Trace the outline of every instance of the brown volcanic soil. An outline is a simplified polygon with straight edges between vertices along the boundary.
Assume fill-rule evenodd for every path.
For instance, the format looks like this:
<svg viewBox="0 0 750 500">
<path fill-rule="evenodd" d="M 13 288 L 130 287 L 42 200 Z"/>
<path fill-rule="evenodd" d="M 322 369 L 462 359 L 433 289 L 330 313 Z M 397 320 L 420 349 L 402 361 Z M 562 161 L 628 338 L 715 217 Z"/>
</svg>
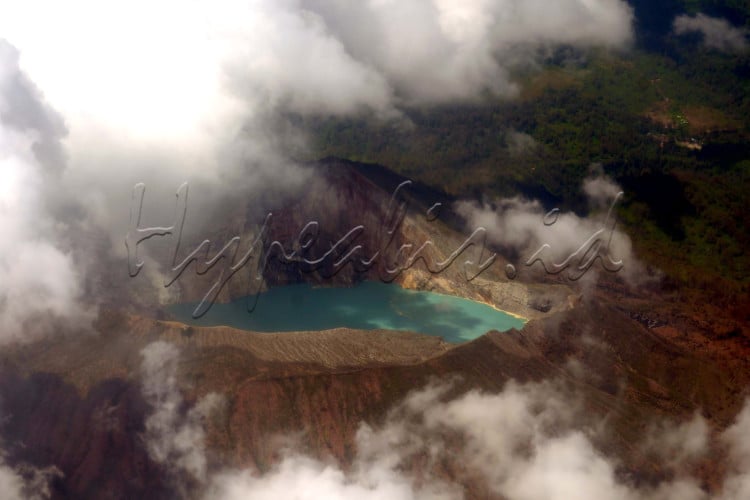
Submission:
<svg viewBox="0 0 750 500">
<path fill-rule="evenodd" d="M 266 470 L 278 456 L 278 436 L 298 435 L 312 456 L 332 457 L 346 466 L 353 455 L 353 436 L 362 421 L 377 424 L 400 399 L 434 378 L 456 379 L 455 394 L 471 388 L 498 392 L 510 378 L 521 381 L 554 379 L 582 398 L 592 422 L 606 418 L 609 432 L 596 443 L 602 452 L 623 459 L 622 473 L 643 483 L 657 479 L 667 473 L 635 445 L 655 418 L 688 419 L 698 407 L 717 430 L 728 426 L 741 406 L 750 380 L 750 333 L 746 324 L 726 319 L 719 308 L 687 302 L 658 289 L 630 293 L 614 276 L 603 280 L 584 297 L 564 283 L 509 281 L 498 271 L 505 263 L 500 256 L 495 266 L 472 283 L 466 282 L 458 265 L 434 277 L 418 266 L 398 278 L 404 286 L 450 293 L 488 302 L 533 319 L 521 332 L 490 333 L 472 342 L 454 347 L 436 338 L 401 332 L 338 330 L 259 335 L 225 328 L 200 328 L 146 318 L 162 309 L 151 280 L 104 274 L 89 293 L 102 296 L 104 306 L 95 325 L 96 335 L 62 335 L 32 344 L 5 349 L 0 355 L 0 432 L 9 462 L 58 467 L 64 475 L 53 482 L 55 498 L 169 498 L 170 490 L 165 471 L 147 458 L 142 437 L 145 416 L 150 412 L 140 393 L 140 350 L 154 340 L 166 340 L 181 346 L 179 381 L 188 406 L 210 391 L 224 394 L 229 402 L 223 415 L 209 423 L 209 438 L 211 466 L 236 465 Z M 326 174 L 337 179 L 333 192 L 311 192 L 291 208 L 275 212 L 280 222 L 272 236 L 289 242 L 311 217 L 310 207 L 318 207 L 315 216 L 326 222 L 323 247 L 358 223 L 377 228 L 380 211 L 391 193 L 358 172 L 334 165 Z M 409 214 L 396 239 L 398 244 L 434 239 L 437 261 L 463 241 L 448 221 L 429 221 L 417 210 Z M 305 280 L 343 285 L 378 274 L 343 272 L 330 279 L 319 272 L 302 275 L 297 270 L 275 265 L 266 276 L 269 285 Z M 696 474 L 709 486 L 716 486 L 722 472 L 721 450 L 714 450 L 712 457 L 696 465 Z M 239 227 L 246 241 L 252 238 L 255 218 L 241 213 L 212 235 L 223 242 Z M 199 299 L 208 283 L 187 275 L 166 301 Z M 460 471 L 460 464 L 448 465 L 444 473 L 464 482 L 470 497 L 486 497 L 482 487 Z M 224 301 L 246 293 L 248 276 L 238 276 L 221 295 Z M 376 249 L 379 234 L 367 232 L 360 244 Z M 102 263 L 102 269 L 125 273 L 123 263 Z M 334 219 L 340 205 L 350 207 L 349 215 Z"/>
<path fill-rule="evenodd" d="M 645 483 L 661 477 L 666 473 L 636 446 L 654 418 L 688 419 L 698 407 L 717 430 L 728 426 L 740 407 L 750 380 L 747 333 L 714 339 L 697 325 L 662 321 L 658 305 L 644 297 L 621 296 L 612 301 L 613 291 L 600 289 L 577 307 L 530 323 L 522 331 L 492 332 L 474 341 L 454 347 L 432 337 L 387 331 L 361 332 L 341 329 L 325 332 L 278 334 L 255 334 L 223 328 L 194 328 L 111 312 L 102 314 L 97 324 L 99 336 L 63 338 L 3 352 L 0 393 L 6 418 L 1 431 L 13 460 L 44 466 L 55 464 L 65 475 L 54 483 L 57 498 L 101 498 L 101 487 L 112 493 L 112 498 L 161 498 L 165 493 L 164 472 L 147 458 L 140 436 L 148 409 L 139 395 L 140 349 L 153 340 L 167 340 L 181 346 L 180 383 L 188 403 L 211 391 L 220 392 L 229 399 L 225 414 L 209 426 L 209 440 L 212 464 L 246 466 L 266 471 L 279 452 L 278 437 L 298 433 L 307 452 L 320 457 L 332 456 L 345 466 L 353 454 L 353 436 L 362 421 L 378 424 L 392 406 L 412 390 L 435 378 L 456 380 L 456 393 L 472 388 L 498 392 L 510 378 L 522 381 L 556 378 L 582 398 L 592 421 L 606 417 L 609 431 L 597 444 L 603 453 L 623 459 L 622 473 Z M 716 486 L 724 468 L 720 460 L 706 460 L 696 465 L 696 472 L 707 486 Z M 469 496 L 482 496 L 481 486 L 468 482 Z M 448 466 L 445 473 L 461 479 L 460 473 Z M 720 448 L 710 456 L 721 458 Z"/>
</svg>

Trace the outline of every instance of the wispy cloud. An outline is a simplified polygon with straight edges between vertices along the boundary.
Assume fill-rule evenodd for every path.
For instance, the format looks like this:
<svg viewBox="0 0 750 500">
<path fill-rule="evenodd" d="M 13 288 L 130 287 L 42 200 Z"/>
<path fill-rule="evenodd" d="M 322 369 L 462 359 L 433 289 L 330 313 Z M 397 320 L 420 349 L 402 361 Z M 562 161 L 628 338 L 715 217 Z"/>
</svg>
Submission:
<svg viewBox="0 0 750 500">
<path fill-rule="evenodd" d="M 159 340 L 142 349 L 142 391 L 145 399 L 153 409 L 145 421 L 146 431 L 145 438 L 150 456 L 154 461 L 165 466 L 176 474 L 187 473 L 197 481 L 205 481 L 207 466 L 205 452 L 203 421 L 224 402 L 222 397 L 213 393 L 204 396 L 191 408 L 186 408 L 177 384 L 179 351 L 174 345 Z"/>
<path fill-rule="evenodd" d="M 456 398 L 447 398 L 451 385 L 431 385 L 412 393 L 392 411 L 384 424 L 375 428 L 362 424 L 356 438 L 357 452 L 351 468 L 346 472 L 334 465 L 290 452 L 273 470 L 262 476 L 246 471 L 225 472 L 212 477 L 206 498 L 236 499 L 245 498 L 318 498 L 322 495 L 328 498 L 389 498 L 402 499 L 445 498 L 458 499 L 470 494 L 466 486 L 511 500 L 566 500 L 570 498 L 600 500 L 709 500 L 710 494 L 672 459 L 700 458 L 707 451 L 708 427 L 700 415 L 683 424 L 660 423 L 659 427 L 667 434 L 657 439 L 667 444 L 669 457 L 660 462 L 674 477 L 651 486 L 635 486 L 616 473 L 620 465 L 618 458 L 605 455 L 594 444 L 595 433 L 608 432 L 601 422 L 589 421 L 583 408 L 555 383 L 519 384 L 510 382 L 501 393 L 494 394 L 472 391 Z M 747 497 L 750 465 L 743 441 L 736 436 L 749 430 L 750 405 L 748 401 L 734 425 L 722 435 L 730 447 L 734 469 L 726 478 L 715 500 L 740 500 Z M 677 441 L 678 435 L 686 438 L 684 442 Z M 455 465 L 446 469 L 446 461 Z M 424 464 L 415 469 L 415 462 Z"/>
<path fill-rule="evenodd" d="M 683 35 L 689 33 L 698 33 L 702 35 L 703 39 L 703 43 L 706 47 L 726 52 L 741 52 L 748 49 L 747 31 L 733 26 L 726 19 L 711 17 L 700 13 L 694 16 L 682 15 L 675 18 L 673 25 L 674 32 L 679 35 Z"/>
<path fill-rule="evenodd" d="M 0 448 L 0 496 L 5 500 L 44 500 L 51 497 L 51 491 L 49 485 L 53 477 L 63 475 L 56 467 L 38 468 L 27 465 L 21 465 L 12 467 L 6 463 L 4 451 Z"/>
<path fill-rule="evenodd" d="M 579 252 L 565 272 L 576 280 L 582 273 L 578 266 L 597 254 L 594 250 L 598 249 L 603 262 L 593 262 L 592 267 L 597 268 L 600 263 L 612 271 L 617 271 L 631 283 L 639 283 L 646 279 L 643 266 L 635 256 L 629 236 L 616 227 L 616 206 L 621 188 L 608 177 L 598 174 L 585 179 L 582 188 L 592 208 L 592 216 L 581 217 L 571 212 L 563 213 L 558 211 L 547 213 L 539 201 L 526 199 L 519 196 L 496 200 L 492 202 L 460 201 L 455 204 L 456 211 L 472 227 L 483 227 L 487 230 L 488 238 L 495 244 L 522 257 L 523 262 L 542 270 L 542 265 L 534 256 L 542 257 L 547 272 L 557 272 L 555 264 L 563 263 L 570 256 Z M 588 240 L 601 231 L 597 239 L 601 241 L 598 247 Z M 549 245 L 538 254 L 543 245 Z M 622 262 L 617 267 L 612 262 Z M 610 213 L 611 206 L 615 210 Z"/>
<path fill-rule="evenodd" d="M 180 490 L 187 497 L 225 500 L 287 498 L 458 499 L 477 494 L 503 497 L 512 500 L 565 500 L 572 498 L 599 500 L 708 500 L 709 495 L 683 465 L 704 457 L 710 448 L 710 428 L 699 413 L 685 423 L 660 422 L 651 426 L 652 432 L 645 436 L 640 449 L 650 452 L 673 478 L 655 484 L 636 486 L 618 474 L 619 458 L 605 454 L 594 444 L 609 434 L 608 424 L 587 412 L 582 401 L 562 383 L 546 382 L 520 384 L 510 380 L 498 394 L 474 390 L 455 396 L 453 384 L 436 381 L 410 393 L 390 410 L 381 425 L 361 424 L 355 436 L 355 455 L 345 469 L 334 461 L 310 457 L 287 444 L 278 463 L 263 474 L 247 469 L 210 469 L 206 467 L 206 446 L 201 422 L 189 415 L 206 414 L 208 398 L 177 416 L 183 402 L 175 385 L 177 349 L 159 341 L 144 349 L 144 393 L 155 409 L 149 419 L 147 439 L 152 458 L 199 481 L 197 488 Z M 750 454 L 741 437 L 750 430 L 750 400 L 732 425 L 721 437 L 730 450 L 730 470 L 715 500 L 744 500 L 749 483 Z"/>
<path fill-rule="evenodd" d="M 24 485 L 24 481 L 15 471 L 1 463 L 0 464 L 0 487 L 9 500 L 20 500 L 24 498 L 22 492 Z"/>
<path fill-rule="evenodd" d="M 723 434 L 722 439 L 729 448 L 732 465 L 729 474 L 725 480 L 721 500 L 736 500 L 750 498 L 750 443 L 747 438 L 750 433 L 750 400 L 748 400 L 732 425 Z"/>
<path fill-rule="evenodd" d="M 54 214 L 55 189 L 67 165 L 62 144 L 66 131 L 62 118 L 44 102 L 40 92 L 20 68 L 18 51 L 0 38 L 0 170 L 3 174 L 0 189 L 0 343 L 32 340 L 52 330 L 61 330 L 64 322 L 82 315 L 78 300 L 81 294 L 81 270 L 74 262 L 64 238 L 66 227 Z"/>
</svg>

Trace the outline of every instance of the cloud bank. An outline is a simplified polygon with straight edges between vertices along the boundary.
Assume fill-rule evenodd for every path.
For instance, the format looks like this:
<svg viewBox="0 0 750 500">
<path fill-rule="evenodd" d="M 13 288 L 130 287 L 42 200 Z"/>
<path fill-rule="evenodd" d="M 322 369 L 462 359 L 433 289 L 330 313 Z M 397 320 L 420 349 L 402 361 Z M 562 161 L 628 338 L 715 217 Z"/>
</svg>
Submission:
<svg viewBox="0 0 750 500">
<path fill-rule="evenodd" d="M 132 188 L 139 181 L 149 186 L 144 215 L 150 225 L 172 224 L 175 190 L 185 181 L 191 182 L 191 231 L 201 232 L 201 226 L 249 199 L 278 199 L 304 187 L 308 180 L 296 160 L 306 152 L 305 135 L 296 127 L 293 115 L 367 115 L 382 120 L 399 120 L 403 106 L 478 98 L 488 92 L 511 97 L 516 90 L 509 75 L 514 65 L 534 63 L 538 49 L 565 44 L 582 49 L 593 47 L 623 48 L 632 40 L 632 11 L 623 0 L 471 0 L 368 1 L 266 0 L 206 2 L 150 2 L 140 0 L 109 6 L 87 0 L 60 2 L 31 0 L 0 6 L 0 68 L 0 159 L 5 177 L 0 192 L 0 312 L 0 341 L 20 338 L 20 330 L 38 326 L 37 316 L 71 317 L 85 288 L 87 294 L 102 273 L 119 273 L 110 263 L 125 256 L 123 238 L 127 230 Z M 101 234 L 108 235 L 110 245 L 92 248 Z M 100 256 L 105 251 L 112 255 L 106 266 Z"/>
<path fill-rule="evenodd" d="M 525 49 L 551 45 L 625 47 L 632 39 L 632 11 L 623 0 L 559 0 L 551 4 L 543 0 L 463 1 L 436 0 L 359 2 L 290 0 L 228 0 L 217 3 L 165 1 L 156 6 L 144 0 L 106 7 L 84 0 L 75 0 L 65 5 L 32 0 L 3 9 L 0 30 L 21 51 L 23 68 L 43 90 L 51 104 L 63 114 L 70 130 L 65 144 L 71 156 L 71 182 L 92 207 L 101 210 L 108 199 L 95 186 L 137 180 L 170 177 L 172 191 L 184 180 L 223 177 L 227 186 L 244 179 L 251 185 L 264 173 L 280 178 L 279 165 L 286 163 L 299 138 L 282 125 L 284 113 L 336 115 L 370 113 L 383 118 L 398 117 L 401 104 L 478 98 L 484 90 L 510 96 L 515 88 L 507 73 L 521 51 L 526 59 L 534 59 Z"/>
<path fill-rule="evenodd" d="M 594 46 L 623 47 L 630 43 L 632 36 L 632 12 L 627 3 L 617 0 L 560 0 L 553 2 L 538 0 L 465 1 L 447 0 L 420 0 L 411 2 L 381 1 L 359 2 L 307 0 L 300 4 L 322 18 L 330 30 L 356 59 L 375 69 L 402 100 L 420 103 L 444 102 L 448 100 L 475 98 L 485 89 L 500 95 L 511 95 L 517 90 L 509 77 L 509 71 L 524 49 L 567 44 L 582 48 Z"/>
<path fill-rule="evenodd" d="M 4 493 L 8 500 L 20 500 L 24 497 L 22 493 L 24 482 L 22 478 L 15 471 L 1 463 L 0 464 L 0 488 Z"/>
<path fill-rule="evenodd" d="M 2 177 L 0 188 L 0 344 L 12 341 L 29 341 L 53 329 L 61 329 L 61 323 L 79 316 L 82 312 L 78 303 L 81 293 L 81 271 L 75 264 L 64 239 L 66 228 L 54 215 L 50 205 L 55 196 L 54 190 L 66 165 L 62 144 L 66 131 L 63 119 L 44 102 L 39 91 L 19 68 L 19 51 L 0 38 L 0 170 Z"/>
<path fill-rule="evenodd" d="M 493 202 L 459 201 L 454 206 L 457 213 L 472 227 L 485 227 L 490 241 L 506 250 L 522 255 L 526 264 L 551 273 L 563 273 L 572 279 L 579 279 L 590 267 L 597 268 L 604 266 L 609 271 L 618 272 L 631 283 L 638 284 L 644 277 L 642 264 L 636 259 L 630 238 L 616 227 L 616 212 L 610 213 L 610 207 L 616 207 L 616 200 L 621 188 L 605 175 L 595 175 L 584 180 L 582 188 L 593 211 L 590 217 L 580 217 L 573 213 L 546 212 L 540 202 L 527 200 L 521 197 L 504 198 Z M 601 257 L 586 267 L 589 259 L 597 255 Z M 574 255 L 565 268 L 558 266 Z"/>
<path fill-rule="evenodd" d="M 297 171 L 287 168 L 296 148 L 304 148 L 304 141 L 283 117 L 286 113 L 336 115 L 367 113 L 386 119 L 398 117 L 401 105 L 477 98 L 485 91 L 508 96 L 516 92 L 508 72 L 520 59 L 532 62 L 534 47 L 568 44 L 584 49 L 590 47 L 626 47 L 632 40 L 632 11 L 624 0 L 530 0 L 467 1 L 437 0 L 355 2 L 304 0 L 268 0 L 205 2 L 164 1 L 157 6 L 143 0 L 107 7 L 85 0 L 60 3 L 32 0 L 4 8 L 0 17 L 0 32 L 21 51 L 23 68 L 67 121 L 69 133 L 64 142 L 71 160 L 68 181 L 101 221 L 112 223 L 110 200 L 126 203 L 126 196 L 111 196 L 140 180 L 174 189 L 184 180 L 221 181 L 224 188 L 241 183 L 243 188 L 272 179 L 289 181 Z"/>
<path fill-rule="evenodd" d="M 93 120 L 125 129 L 134 134 L 149 136 L 197 132 L 196 127 L 221 124 L 221 115 L 235 112 L 230 107 L 242 107 L 241 116 L 265 106 L 279 106 L 298 112 L 346 113 L 367 108 L 384 111 L 405 99 L 437 101 L 473 97 L 486 88 L 503 91 L 511 86 L 504 73 L 512 52 L 522 46 L 557 45 L 623 47 L 632 42 L 632 9 L 623 0 L 469 0 L 417 0 L 406 3 L 387 0 L 360 2 L 306 0 L 227 0 L 216 3 L 165 1 L 157 7 L 143 0 L 105 8 L 92 2 L 78 0 L 61 7 L 49 2 L 32 0 L 5 10 L 0 26 L 8 38 L 23 50 L 31 76 L 49 93 L 53 104 L 73 113 L 85 110 Z M 52 60 L 61 51 L 67 55 L 65 62 Z M 41 9 L 49 14 L 42 21 L 36 15 Z"/>
<path fill-rule="evenodd" d="M 50 498 L 51 494 L 49 487 L 50 480 L 55 476 L 62 476 L 61 472 L 56 467 L 51 467 L 40 469 L 23 464 L 18 466 L 13 467 L 6 463 L 4 451 L 0 447 L 0 494 L 4 500 L 42 500 Z"/>
<path fill-rule="evenodd" d="M 637 486 L 620 474 L 618 458 L 604 455 L 594 443 L 607 429 L 606 424 L 591 418 L 581 403 L 559 384 L 548 382 L 521 384 L 511 381 L 497 395 L 475 390 L 453 397 L 451 383 L 434 383 L 413 392 L 391 410 L 382 424 L 374 427 L 362 422 L 356 436 L 356 452 L 350 465 L 344 470 L 335 462 L 316 459 L 287 448 L 279 462 L 264 474 L 242 469 L 208 470 L 198 489 L 183 492 L 187 497 L 225 500 L 286 498 L 371 499 L 457 499 L 473 496 L 496 496 L 513 500 L 679 500 L 744 500 L 750 485 L 750 452 L 742 438 L 750 429 L 750 400 L 746 404 L 733 425 L 720 436 L 729 449 L 731 467 L 718 494 L 712 498 L 689 473 L 689 464 L 708 453 L 710 430 L 700 413 L 684 423 L 665 422 L 652 426 L 641 447 L 652 451 L 673 478 L 648 486 Z M 205 464 L 206 449 L 202 429 L 192 424 L 182 452 Z M 156 360 L 175 360 L 175 349 L 166 343 L 154 343 L 144 351 L 144 366 Z M 181 431 L 160 425 L 151 437 L 163 442 L 159 434 L 172 436 L 189 431 L 183 426 Z M 195 469 L 178 460 L 173 466 L 192 475 Z"/>
<path fill-rule="evenodd" d="M 684 15 L 677 16 L 673 23 L 673 29 L 676 34 L 681 35 L 692 33 L 697 33 L 702 35 L 704 45 L 709 48 L 725 52 L 741 52 L 748 49 L 747 31 L 733 26 L 725 19 L 711 17 L 701 13 L 694 16 Z"/>
<path fill-rule="evenodd" d="M 732 500 L 750 497 L 750 443 L 747 438 L 750 428 L 750 399 L 745 405 L 733 424 L 721 437 L 729 449 L 733 466 L 728 476 L 725 480 L 723 494 L 720 500 Z"/>
</svg>

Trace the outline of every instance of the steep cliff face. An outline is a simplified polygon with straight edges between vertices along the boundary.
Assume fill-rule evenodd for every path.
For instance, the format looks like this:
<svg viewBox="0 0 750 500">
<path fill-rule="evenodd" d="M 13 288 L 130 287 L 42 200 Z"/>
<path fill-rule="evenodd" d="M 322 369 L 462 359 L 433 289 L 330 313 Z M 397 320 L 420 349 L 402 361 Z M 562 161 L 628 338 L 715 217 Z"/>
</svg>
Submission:
<svg viewBox="0 0 750 500">
<path fill-rule="evenodd" d="M 129 280 L 123 275 L 116 289 L 122 295 L 107 302 L 116 308 L 136 304 L 131 310 L 157 314 L 164 305 L 179 302 L 199 302 L 205 297 L 224 302 L 284 284 L 306 282 L 324 286 L 348 286 L 364 280 L 394 281 L 408 288 L 432 290 L 482 301 L 525 317 L 541 317 L 551 311 L 567 308 L 575 292 L 564 284 L 533 286 L 527 281 L 509 280 L 504 271 L 505 261 L 477 229 L 466 227 L 452 211 L 450 198 L 443 193 L 409 181 L 383 168 L 331 159 L 309 166 L 309 181 L 301 191 L 277 199 L 269 206 L 258 206 L 256 199 L 209 226 L 196 237 L 181 242 L 178 263 L 206 238 L 213 243 L 166 289 L 162 285 L 166 278 L 167 263 L 171 261 L 169 245 L 153 246 L 148 240 L 142 243 L 153 256 L 150 272 Z M 222 255 L 210 269 L 204 263 L 218 255 Z M 101 266 L 110 272 L 113 266 Z M 162 262 L 160 271 L 155 265 Z"/>
<path fill-rule="evenodd" d="M 390 242 L 389 256 L 405 242 L 405 233 L 417 224 L 412 207 L 407 220 L 399 221 L 390 198 L 398 185 L 378 186 L 345 163 L 332 162 L 308 166 L 308 181 L 304 188 L 290 195 L 274 199 L 269 206 L 258 206 L 257 200 L 248 200 L 245 209 L 240 208 L 232 217 L 214 225 L 209 225 L 201 236 L 214 242 L 211 255 L 234 237 L 239 237 L 237 256 L 227 254 L 228 260 L 243 263 L 216 299 L 226 301 L 266 287 L 305 281 L 318 284 L 345 285 L 365 279 L 377 279 L 383 258 L 378 252 Z M 174 286 L 179 292 L 174 298 L 184 301 L 198 301 L 217 279 L 224 260 L 203 277 L 194 272 L 201 267 L 199 262 L 183 274 Z M 185 242 L 184 248 L 195 248 L 199 241 Z M 346 255 L 356 246 L 360 248 L 345 259 Z M 349 262 L 335 265 L 342 259 Z"/>
</svg>

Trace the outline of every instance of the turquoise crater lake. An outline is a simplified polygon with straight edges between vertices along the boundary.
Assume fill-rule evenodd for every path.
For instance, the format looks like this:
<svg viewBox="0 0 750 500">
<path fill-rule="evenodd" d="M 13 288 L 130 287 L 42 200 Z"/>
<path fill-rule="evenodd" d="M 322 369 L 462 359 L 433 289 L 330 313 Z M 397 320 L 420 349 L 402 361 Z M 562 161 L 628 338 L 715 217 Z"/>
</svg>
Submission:
<svg viewBox="0 0 750 500">
<path fill-rule="evenodd" d="M 524 324 L 524 320 L 481 303 L 458 297 L 423 291 L 406 290 L 397 285 L 368 281 L 349 288 L 333 287 L 313 287 L 307 284 L 296 284 L 272 288 L 259 296 L 256 308 L 248 313 L 248 301 L 252 304 L 252 297 L 223 304 L 215 303 L 204 317 L 197 319 L 191 317 L 198 303 L 186 303 L 170 306 L 169 310 L 179 321 L 196 326 L 224 326 L 260 332 L 313 331 L 343 327 L 366 330 L 375 329 L 405 330 L 443 337 L 446 341 L 456 343 L 472 340 L 491 330 L 505 331 L 514 328 L 520 329 Z"/>
</svg>

